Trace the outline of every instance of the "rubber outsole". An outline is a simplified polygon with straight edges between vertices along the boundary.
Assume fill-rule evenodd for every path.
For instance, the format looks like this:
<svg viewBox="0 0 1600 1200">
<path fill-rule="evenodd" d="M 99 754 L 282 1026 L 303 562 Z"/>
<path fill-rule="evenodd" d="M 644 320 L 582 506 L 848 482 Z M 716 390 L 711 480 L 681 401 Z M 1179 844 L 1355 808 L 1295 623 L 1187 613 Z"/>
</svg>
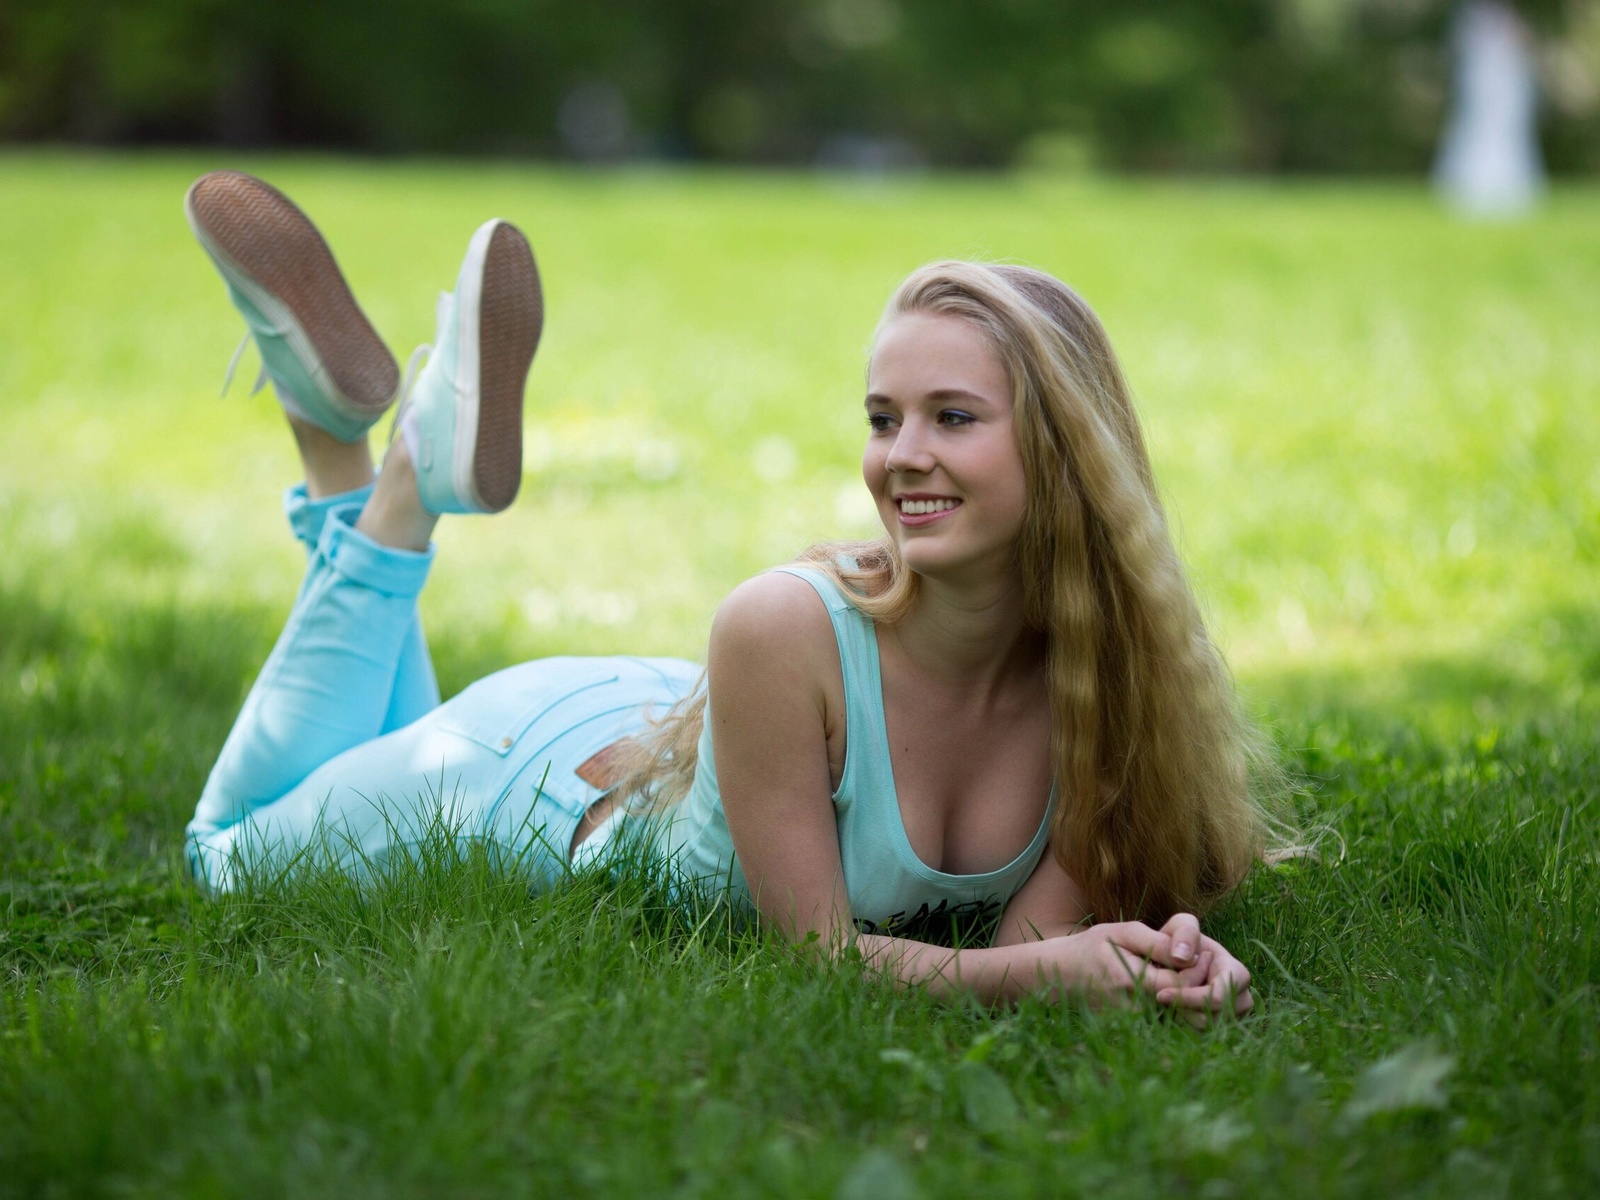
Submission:
<svg viewBox="0 0 1600 1200">
<path fill-rule="evenodd" d="M 323 237 L 307 216 L 281 192 L 253 176 L 235 171 L 216 171 L 202 177 L 191 188 L 185 202 L 191 217 L 212 245 L 237 267 L 288 308 L 314 348 L 341 398 L 359 413 L 374 416 L 383 412 L 396 396 L 400 374 L 394 358 L 361 309 Z"/>
<path fill-rule="evenodd" d="M 492 234 L 484 262 L 479 318 L 479 406 L 474 455 L 474 490 L 486 511 L 495 512 L 509 506 L 517 494 L 522 474 L 522 410 L 525 381 L 542 332 L 543 302 L 537 266 L 526 238 L 515 226 L 501 221 Z"/>
</svg>

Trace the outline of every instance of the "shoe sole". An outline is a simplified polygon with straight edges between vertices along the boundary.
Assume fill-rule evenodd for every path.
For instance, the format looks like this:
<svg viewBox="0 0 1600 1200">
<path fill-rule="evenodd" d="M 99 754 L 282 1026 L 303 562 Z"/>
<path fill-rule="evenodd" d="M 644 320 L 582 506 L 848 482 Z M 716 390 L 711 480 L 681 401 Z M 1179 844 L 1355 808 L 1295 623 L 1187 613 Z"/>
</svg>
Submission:
<svg viewBox="0 0 1600 1200">
<path fill-rule="evenodd" d="M 400 382 L 397 363 L 357 303 L 325 240 L 307 216 L 283 194 L 257 178 L 237 171 L 216 171 L 199 178 L 186 195 L 185 208 L 192 228 L 209 254 L 286 311 L 317 361 L 311 365 L 313 376 L 318 362 L 341 400 L 358 416 L 377 418 L 394 400 Z"/>
<path fill-rule="evenodd" d="M 470 484 L 474 499 L 488 513 L 508 508 L 519 490 L 522 472 L 522 412 L 525 381 L 542 332 L 543 304 L 539 276 L 532 251 L 524 235 L 512 224 L 497 221 L 490 236 L 484 260 L 478 304 L 477 337 L 479 399 Z"/>
</svg>

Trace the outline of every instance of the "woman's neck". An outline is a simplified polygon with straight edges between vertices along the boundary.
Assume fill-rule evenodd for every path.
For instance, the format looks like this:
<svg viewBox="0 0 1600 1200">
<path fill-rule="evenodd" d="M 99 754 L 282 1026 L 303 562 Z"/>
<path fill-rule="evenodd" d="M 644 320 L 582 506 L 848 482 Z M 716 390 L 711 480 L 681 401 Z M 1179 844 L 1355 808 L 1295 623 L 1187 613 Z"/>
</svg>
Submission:
<svg viewBox="0 0 1600 1200">
<path fill-rule="evenodd" d="M 1021 581 L 1007 577 L 972 585 L 957 585 L 924 576 L 915 606 L 908 616 L 888 631 L 911 666 L 935 680 L 965 689 L 991 689 L 1019 670 L 1033 670 L 1044 660 L 1044 635 L 1026 626 Z"/>
</svg>

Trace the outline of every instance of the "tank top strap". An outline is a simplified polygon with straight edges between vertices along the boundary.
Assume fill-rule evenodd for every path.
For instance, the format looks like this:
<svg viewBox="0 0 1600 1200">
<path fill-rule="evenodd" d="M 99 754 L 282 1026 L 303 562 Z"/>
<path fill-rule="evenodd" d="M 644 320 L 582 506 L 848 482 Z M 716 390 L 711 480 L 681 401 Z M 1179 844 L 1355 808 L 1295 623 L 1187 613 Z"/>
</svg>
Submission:
<svg viewBox="0 0 1600 1200">
<path fill-rule="evenodd" d="M 845 699 L 847 743 L 845 769 L 834 802 L 841 804 L 858 795 L 894 796 L 893 779 L 887 753 L 874 753 L 875 749 L 888 747 L 879 654 L 874 621 L 855 606 L 827 573 L 815 567 L 786 565 L 771 569 L 796 576 L 810 584 L 826 605 L 839 651 Z"/>
</svg>

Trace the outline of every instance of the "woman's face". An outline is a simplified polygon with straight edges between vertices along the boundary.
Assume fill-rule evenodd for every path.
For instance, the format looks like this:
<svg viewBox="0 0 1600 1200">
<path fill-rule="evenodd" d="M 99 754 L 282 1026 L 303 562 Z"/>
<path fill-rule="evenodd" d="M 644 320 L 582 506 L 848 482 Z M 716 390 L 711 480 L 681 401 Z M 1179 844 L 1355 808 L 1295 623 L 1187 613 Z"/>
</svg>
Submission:
<svg viewBox="0 0 1600 1200">
<path fill-rule="evenodd" d="M 917 313 L 894 317 L 882 329 L 870 364 L 866 408 L 871 429 L 863 456 L 863 474 L 885 527 L 910 569 L 929 577 L 1002 578 L 1011 568 L 1013 547 L 1020 532 L 1027 503 L 1026 479 L 1015 432 L 1012 391 L 1005 369 L 984 334 L 961 318 Z"/>
</svg>

